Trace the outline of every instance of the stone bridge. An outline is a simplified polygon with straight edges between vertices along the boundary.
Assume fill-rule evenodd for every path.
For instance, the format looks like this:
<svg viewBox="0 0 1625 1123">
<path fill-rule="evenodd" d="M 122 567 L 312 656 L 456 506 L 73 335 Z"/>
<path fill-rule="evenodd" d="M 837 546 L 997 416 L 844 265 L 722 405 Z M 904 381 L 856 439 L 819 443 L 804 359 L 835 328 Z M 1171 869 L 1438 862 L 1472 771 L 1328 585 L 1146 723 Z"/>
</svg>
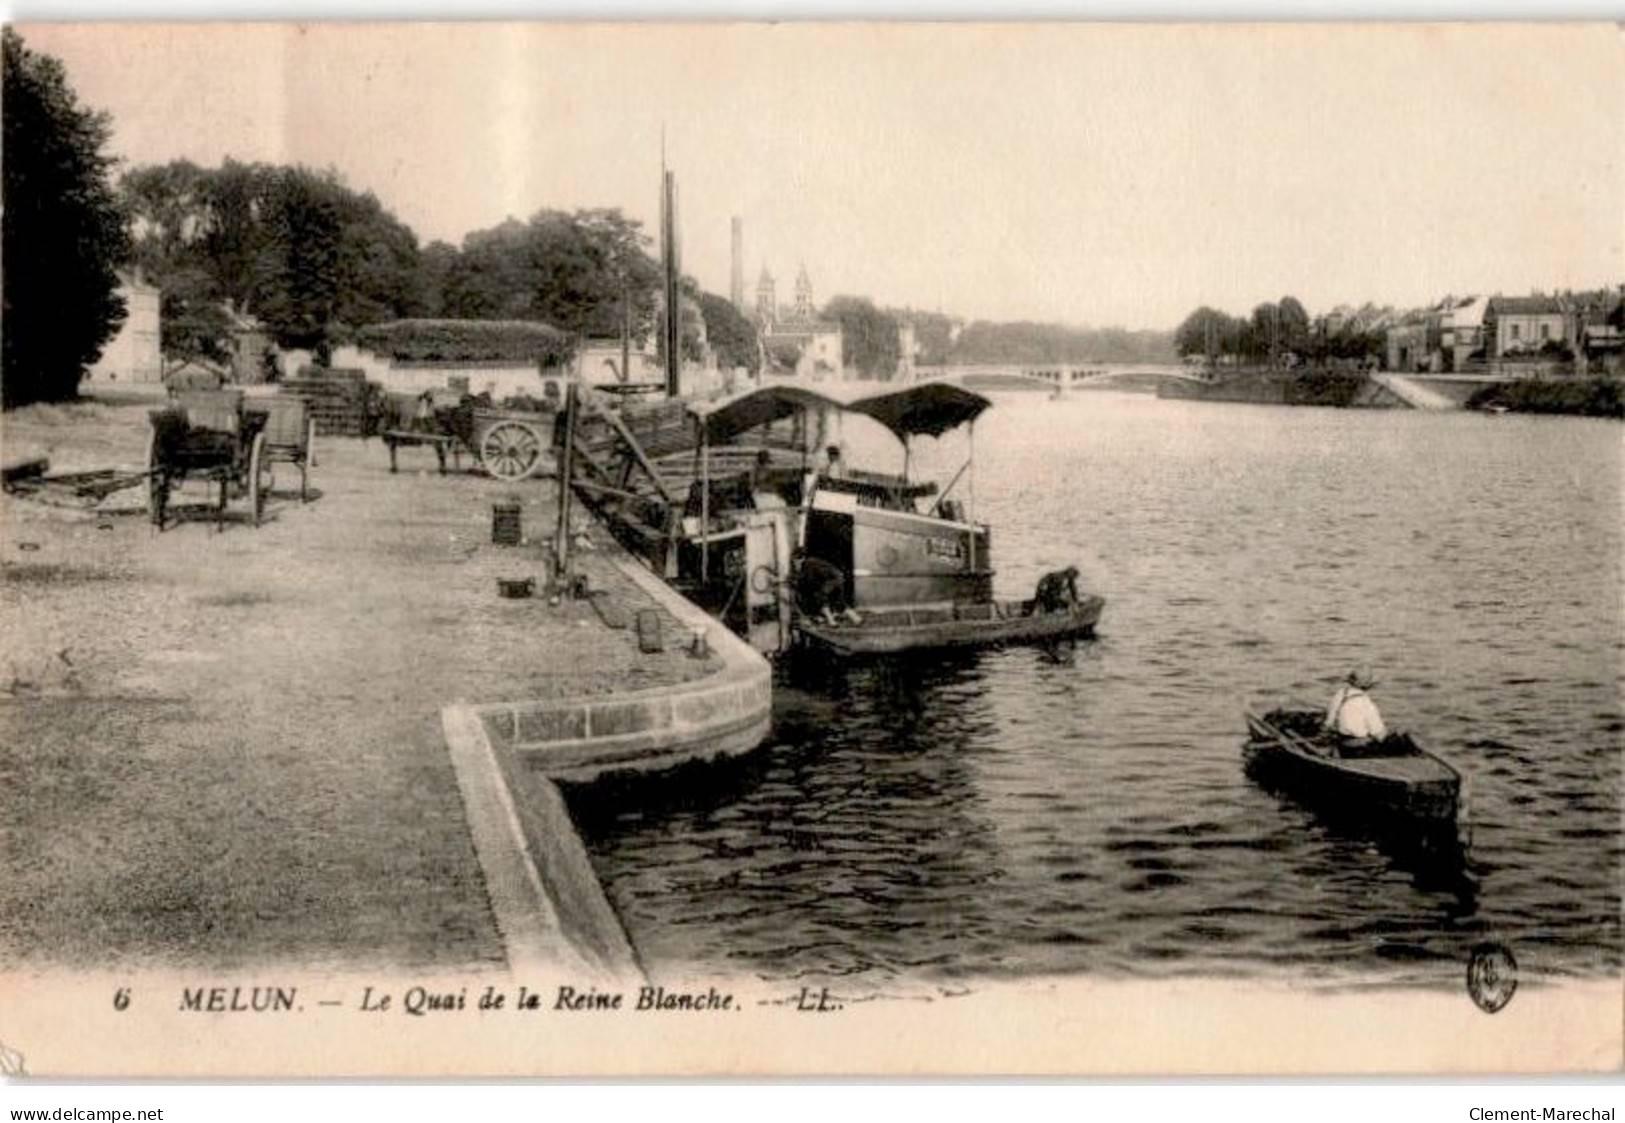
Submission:
<svg viewBox="0 0 1625 1123">
<path fill-rule="evenodd" d="M 993 389 L 1066 391 L 1121 382 L 1169 380 L 1200 384 L 1206 381 L 1203 372 L 1174 364 L 1113 365 L 1057 364 L 1052 366 L 975 366 L 940 368 L 919 371 L 919 378 L 936 377 L 958 382 L 972 389 Z"/>
</svg>

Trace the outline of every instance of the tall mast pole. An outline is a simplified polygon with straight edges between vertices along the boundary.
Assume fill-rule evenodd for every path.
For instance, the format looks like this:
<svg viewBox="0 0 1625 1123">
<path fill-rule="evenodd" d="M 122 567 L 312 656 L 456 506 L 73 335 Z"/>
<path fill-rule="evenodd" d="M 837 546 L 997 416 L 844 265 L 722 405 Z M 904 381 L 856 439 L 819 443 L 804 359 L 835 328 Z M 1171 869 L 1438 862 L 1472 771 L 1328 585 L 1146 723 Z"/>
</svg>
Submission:
<svg viewBox="0 0 1625 1123">
<path fill-rule="evenodd" d="M 681 314 L 678 278 L 679 274 L 675 178 L 665 165 L 664 131 L 662 131 L 662 255 L 664 271 L 664 301 L 666 311 L 664 329 L 665 370 L 666 392 L 669 397 L 677 397 L 680 392 L 680 366 Z"/>
</svg>

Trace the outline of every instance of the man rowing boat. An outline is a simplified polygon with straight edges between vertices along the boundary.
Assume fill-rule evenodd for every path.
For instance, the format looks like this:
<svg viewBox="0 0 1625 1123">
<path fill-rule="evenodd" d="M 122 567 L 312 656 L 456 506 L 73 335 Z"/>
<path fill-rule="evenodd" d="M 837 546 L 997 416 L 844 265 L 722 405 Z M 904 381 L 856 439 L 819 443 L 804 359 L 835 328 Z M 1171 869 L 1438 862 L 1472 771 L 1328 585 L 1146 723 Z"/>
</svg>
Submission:
<svg viewBox="0 0 1625 1123">
<path fill-rule="evenodd" d="M 1329 703 L 1324 720 L 1324 727 L 1345 737 L 1360 741 L 1381 741 L 1388 735 L 1381 713 L 1368 692 L 1376 684 L 1364 669 L 1350 672 Z"/>
</svg>

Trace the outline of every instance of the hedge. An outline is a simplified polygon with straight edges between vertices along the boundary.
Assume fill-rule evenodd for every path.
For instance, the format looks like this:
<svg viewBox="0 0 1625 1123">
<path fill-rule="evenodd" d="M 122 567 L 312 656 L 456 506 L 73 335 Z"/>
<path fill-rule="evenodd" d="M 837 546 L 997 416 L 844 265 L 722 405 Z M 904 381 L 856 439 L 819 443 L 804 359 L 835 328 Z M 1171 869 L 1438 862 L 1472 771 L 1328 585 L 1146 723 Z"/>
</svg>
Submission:
<svg viewBox="0 0 1625 1123">
<path fill-rule="evenodd" d="M 357 343 L 370 351 L 404 361 L 476 362 L 489 361 L 537 361 L 541 366 L 562 362 L 573 353 L 569 336 L 543 323 L 527 321 L 489 321 L 429 319 L 409 319 L 365 326 L 357 332 Z"/>
<path fill-rule="evenodd" d="M 1319 369 L 1292 371 L 1285 382 L 1284 400 L 1286 404 L 1350 407 L 1369 383 L 1364 373 Z"/>
<path fill-rule="evenodd" d="M 1517 380 L 1485 387 L 1474 393 L 1465 404 L 1470 409 L 1487 409 L 1500 406 L 1515 412 L 1573 414 L 1598 417 L 1625 418 L 1625 389 L 1618 380 L 1607 378 Z"/>
</svg>

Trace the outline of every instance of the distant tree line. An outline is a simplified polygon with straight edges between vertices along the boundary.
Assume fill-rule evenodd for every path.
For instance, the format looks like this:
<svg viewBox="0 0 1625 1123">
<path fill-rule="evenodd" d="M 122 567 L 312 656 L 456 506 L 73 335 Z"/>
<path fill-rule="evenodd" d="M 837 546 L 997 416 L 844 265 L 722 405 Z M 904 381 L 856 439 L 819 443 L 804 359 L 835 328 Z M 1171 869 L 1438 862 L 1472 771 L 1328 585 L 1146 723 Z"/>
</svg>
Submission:
<svg viewBox="0 0 1625 1123">
<path fill-rule="evenodd" d="M 980 364 L 1057 364 L 1099 362 L 1165 362 L 1173 357 L 1170 334 L 1163 331 L 1076 327 L 1051 323 L 975 321 L 965 326 L 946 351 L 948 362 Z M 922 355 L 922 364 L 931 361 Z"/>
<path fill-rule="evenodd" d="M 1228 360 L 1251 365 L 1272 365 L 1288 362 L 1320 364 L 1332 360 L 1364 361 L 1384 353 L 1383 324 L 1392 311 L 1368 304 L 1359 309 L 1328 314 L 1311 320 L 1302 303 L 1290 295 L 1277 302 L 1257 304 L 1249 317 L 1236 317 L 1205 305 L 1190 313 L 1174 332 L 1173 343 L 1179 354 L 1187 356 L 1209 356 L 1218 361 Z"/>
<path fill-rule="evenodd" d="M 459 248 L 438 240 L 420 249 L 413 233 L 370 194 L 354 192 L 333 172 L 228 161 L 216 170 L 181 161 L 132 171 L 120 183 L 137 231 L 135 260 L 163 291 L 163 348 L 170 357 L 224 358 L 230 329 L 227 302 L 262 322 L 279 346 L 327 351 L 369 325 L 412 319 L 532 322 L 555 328 L 567 338 L 618 337 L 624 328 L 638 347 L 658 330 L 659 269 L 640 224 L 617 209 L 540 210 L 523 223 L 515 219 L 467 235 Z M 754 328 L 719 298 L 710 298 L 686 277 L 683 292 L 726 358 L 755 367 Z M 685 337 L 685 351 L 697 356 L 698 332 Z"/>
</svg>

